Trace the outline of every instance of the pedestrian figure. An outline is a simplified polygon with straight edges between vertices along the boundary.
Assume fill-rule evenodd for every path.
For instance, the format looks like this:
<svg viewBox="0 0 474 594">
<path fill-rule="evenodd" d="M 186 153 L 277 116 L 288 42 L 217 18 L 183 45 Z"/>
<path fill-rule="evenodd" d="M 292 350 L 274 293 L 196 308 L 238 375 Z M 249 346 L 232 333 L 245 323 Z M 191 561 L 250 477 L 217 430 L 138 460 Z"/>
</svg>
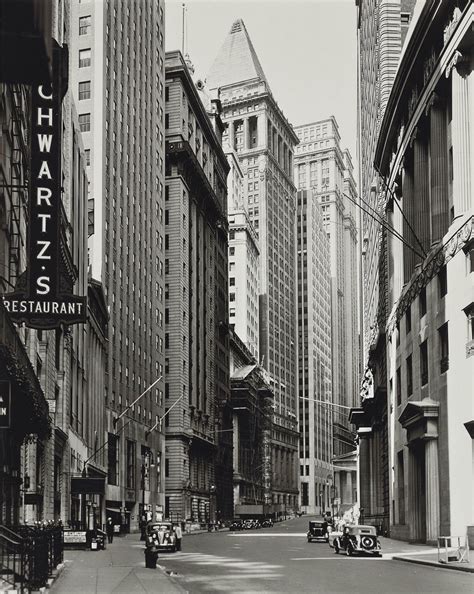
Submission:
<svg viewBox="0 0 474 594">
<path fill-rule="evenodd" d="M 180 523 L 178 523 L 175 528 L 176 542 L 176 549 L 177 551 L 181 551 L 181 547 L 182 531 Z"/>
<path fill-rule="evenodd" d="M 111 517 L 107 517 L 106 527 L 106 531 L 108 539 L 109 544 L 113 543 L 114 529 L 114 527 L 113 522 Z"/>
</svg>

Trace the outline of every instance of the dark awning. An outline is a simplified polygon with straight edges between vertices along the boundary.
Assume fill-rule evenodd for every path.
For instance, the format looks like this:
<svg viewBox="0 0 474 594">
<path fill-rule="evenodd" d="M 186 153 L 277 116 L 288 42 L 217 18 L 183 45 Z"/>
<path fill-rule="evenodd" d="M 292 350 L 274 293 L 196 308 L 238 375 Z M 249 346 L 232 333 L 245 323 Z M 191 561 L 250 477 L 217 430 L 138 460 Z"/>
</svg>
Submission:
<svg viewBox="0 0 474 594">
<path fill-rule="evenodd" d="M 105 494 L 105 477 L 71 477 L 71 494 Z"/>
</svg>

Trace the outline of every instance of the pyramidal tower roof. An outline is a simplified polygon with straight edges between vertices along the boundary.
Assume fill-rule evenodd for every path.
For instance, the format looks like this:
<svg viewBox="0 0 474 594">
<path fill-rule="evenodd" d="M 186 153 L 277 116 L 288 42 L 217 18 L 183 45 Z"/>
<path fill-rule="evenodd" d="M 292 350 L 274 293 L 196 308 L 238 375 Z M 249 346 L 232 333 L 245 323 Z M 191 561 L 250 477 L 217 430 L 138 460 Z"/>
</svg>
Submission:
<svg viewBox="0 0 474 594">
<path fill-rule="evenodd" d="M 233 24 L 211 68 L 206 81 L 209 88 L 213 89 L 224 86 L 257 78 L 264 81 L 268 84 L 261 65 L 242 19 L 238 19 Z"/>
</svg>

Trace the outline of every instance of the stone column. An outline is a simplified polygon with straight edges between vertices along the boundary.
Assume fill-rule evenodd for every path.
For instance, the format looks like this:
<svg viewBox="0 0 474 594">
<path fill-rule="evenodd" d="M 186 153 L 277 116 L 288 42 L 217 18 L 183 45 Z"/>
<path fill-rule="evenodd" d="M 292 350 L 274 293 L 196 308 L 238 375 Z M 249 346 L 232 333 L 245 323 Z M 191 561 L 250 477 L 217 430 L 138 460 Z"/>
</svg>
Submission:
<svg viewBox="0 0 474 594">
<path fill-rule="evenodd" d="M 249 119 L 244 117 L 243 122 L 243 150 L 247 150 L 250 146 L 249 137 Z"/>
<path fill-rule="evenodd" d="M 265 146 L 267 142 L 267 122 L 266 113 L 264 112 L 257 115 L 257 135 L 258 133 L 257 141 L 257 145 L 259 148 Z"/>
<path fill-rule="evenodd" d="M 438 444 L 437 439 L 429 439 L 425 445 L 425 481 L 426 503 L 426 539 L 428 544 L 436 544 L 439 535 L 440 517 L 439 484 Z"/>
<path fill-rule="evenodd" d="M 235 150 L 236 149 L 235 142 L 235 121 L 233 120 L 229 122 L 228 126 L 228 143 L 231 150 Z"/>
<path fill-rule="evenodd" d="M 360 513 L 364 516 L 368 515 L 370 507 L 370 485 L 371 481 L 370 470 L 370 457 L 369 442 L 368 438 L 361 435 L 359 443 L 359 470 L 361 479 L 360 482 L 360 492 L 359 496 L 360 506 L 364 511 Z"/>
<path fill-rule="evenodd" d="M 413 184 L 413 170 L 412 151 L 408 149 L 404 157 L 404 162 L 402 178 L 402 207 L 404 215 L 407 220 L 403 219 L 403 236 L 406 242 L 412 245 L 415 241 L 413 234 L 408 225 L 413 227 L 414 221 L 414 207 Z M 407 246 L 403 244 L 403 279 L 405 283 L 408 282 L 414 270 L 415 264 L 415 253 Z"/>
<path fill-rule="evenodd" d="M 410 532 L 410 541 L 415 541 L 419 539 L 418 527 L 419 517 L 418 519 L 419 514 L 417 498 L 417 462 L 413 450 L 409 447 L 408 454 L 408 521 Z"/>
<path fill-rule="evenodd" d="M 459 216 L 469 209 L 471 198 L 471 162 L 469 132 L 469 100 L 473 101 L 474 99 L 469 97 L 469 86 L 473 87 L 469 83 L 469 78 L 472 77 L 472 72 L 468 77 L 462 55 L 458 53 L 457 65 L 452 70 L 452 134 L 453 156 L 453 191 L 454 217 Z"/>
<path fill-rule="evenodd" d="M 342 500 L 341 479 L 341 472 L 337 469 L 334 474 L 334 481 L 336 489 L 335 494 L 336 492 L 335 496 L 340 498 L 342 504 Z"/>
<path fill-rule="evenodd" d="M 449 226 L 448 170 L 447 133 L 446 110 L 444 100 L 443 102 L 439 96 L 433 95 L 430 111 L 430 147 L 431 195 L 432 242 L 440 241 L 447 231 Z"/>
<path fill-rule="evenodd" d="M 429 178 L 428 147 L 426 130 L 420 127 L 414 142 L 414 187 L 415 209 L 415 225 L 414 230 L 425 251 L 428 251 L 431 243 L 430 231 L 431 221 L 430 213 Z M 419 244 L 415 239 L 416 243 L 415 247 L 420 251 Z"/>
<path fill-rule="evenodd" d="M 353 471 L 349 470 L 346 473 L 346 492 L 348 497 L 346 502 L 352 505 L 354 503 L 353 500 L 353 487 L 352 476 L 352 472 Z"/>
</svg>

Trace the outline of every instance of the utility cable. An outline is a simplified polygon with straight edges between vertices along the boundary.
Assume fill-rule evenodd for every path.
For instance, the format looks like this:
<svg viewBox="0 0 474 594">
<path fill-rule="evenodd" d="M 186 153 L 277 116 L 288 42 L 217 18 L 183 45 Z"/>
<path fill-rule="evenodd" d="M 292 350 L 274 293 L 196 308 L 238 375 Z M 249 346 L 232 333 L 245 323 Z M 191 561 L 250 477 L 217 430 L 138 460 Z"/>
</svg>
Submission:
<svg viewBox="0 0 474 594">
<path fill-rule="evenodd" d="M 380 178 L 385 186 L 386 190 L 385 197 L 388 190 L 393 200 L 397 205 L 397 207 L 402 215 L 402 216 L 408 227 L 413 234 L 424 255 L 422 259 L 426 258 L 427 254 L 422 244 L 414 230 L 410 224 L 404 213 L 397 200 L 385 179 L 374 164 L 374 168 L 377 172 Z"/>
<path fill-rule="evenodd" d="M 411 250 L 419 257 L 423 259 L 425 257 L 406 241 L 404 238 L 391 228 L 392 227 L 381 218 L 377 219 L 372 213 L 365 209 L 359 204 L 345 193 L 343 195 L 356 205 L 360 209 L 372 218 L 384 228 L 398 239 Z"/>
</svg>

